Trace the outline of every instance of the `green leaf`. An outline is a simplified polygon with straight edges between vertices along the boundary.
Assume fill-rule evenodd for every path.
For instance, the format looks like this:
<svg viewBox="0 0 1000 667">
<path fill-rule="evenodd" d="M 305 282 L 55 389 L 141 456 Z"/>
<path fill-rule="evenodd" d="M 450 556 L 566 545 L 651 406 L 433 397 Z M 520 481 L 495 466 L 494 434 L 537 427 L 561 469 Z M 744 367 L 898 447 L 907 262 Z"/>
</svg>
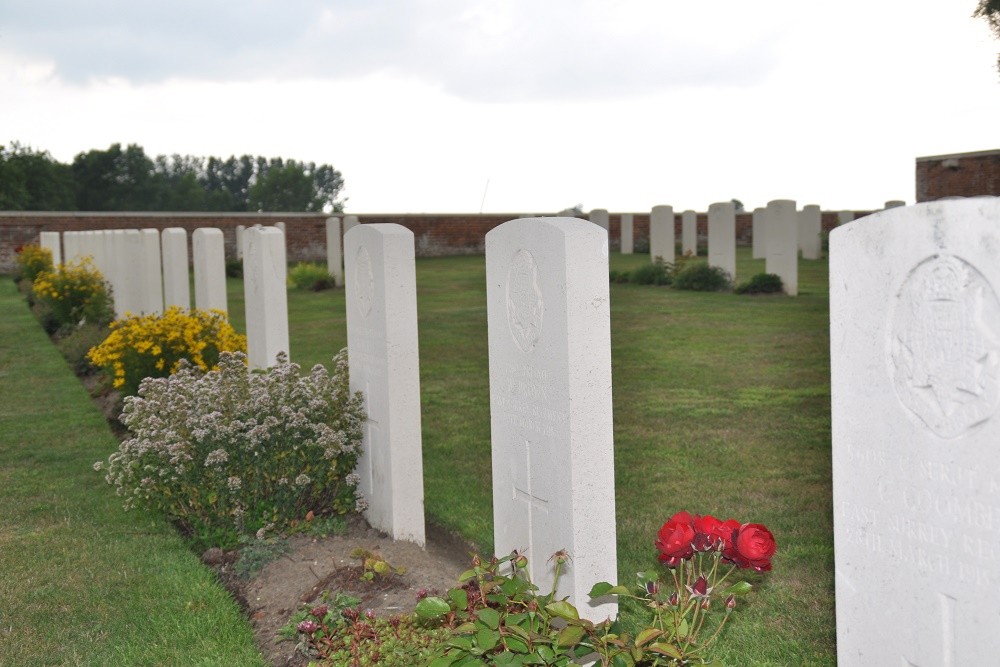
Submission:
<svg viewBox="0 0 1000 667">
<path fill-rule="evenodd" d="M 439 597 L 430 596 L 426 597 L 419 601 L 415 608 L 415 612 L 421 619 L 434 619 L 444 615 L 452 610 L 448 602 Z"/>
<path fill-rule="evenodd" d="M 648 647 L 649 650 L 655 653 L 677 659 L 682 659 L 682 655 L 676 647 L 670 644 L 664 643 L 655 643 Z"/>
<path fill-rule="evenodd" d="M 639 633 L 635 640 L 635 646 L 640 647 L 662 636 L 663 632 L 656 628 L 646 628 Z"/>
<path fill-rule="evenodd" d="M 589 594 L 590 598 L 595 598 L 610 595 L 628 595 L 632 593 L 626 586 L 618 585 L 613 585 L 606 582 L 600 582 L 593 587 Z"/>
<path fill-rule="evenodd" d="M 679 639 L 683 639 L 687 637 L 689 633 L 689 625 L 687 619 L 682 619 L 678 627 L 677 632 L 677 636 Z"/>
<path fill-rule="evenodd" d="M 465 582 L 472 579 L 476 576 L 476 569 L 469 569 L 462 573 L 458 578 L 458 582 Z"/>
<path fill-rule="evenodd" d="M 551 603 L 545 606 L 545 610 L 551 614 L 560 618 L 571 620 L 576 620 L 580 618 L 578 612 L 574 606 L 565 600 Z"/>
<path fill-rule="evenodd" d="M 500 621 L 500 614 L 495 609 L 489 608 L 485 608 L 476 611 L 476 614 L 480 621 L 489 628 L 493 630 L 498 629 Z"/>
<path fill-rule="evenodd" d="M 632 667 L 636 664 L 634 658 L 628 653 L 619 653 L 614 655 L 611 663 L 613 667 Z"/>
<path fill-rule="evenodd" d="M 499 642 L 500 638 L 500 634 L 498 631 L 485 628 L 480 628 L 476 635 L 476 640 L 479 647 L 483 652 L 488 652 L 495 648 Z"/>
<path fill-rule="evenodd" d="M 507 648 L 512 651 L 516 651 L 522 654 L 529 652 L 528 642 L 518 637 L 509 634 L 505 639 L 504 642 Z"/>
<path fill-rule="evenodd" d="M 583 628 L 579 626 L 567 626 L 560 631 L 557 638 L 557 644 L 562 647 L 568 647 L 578 644 L 586 635 L 586 634 Z"/>
<path fill-rule="evenodd" d="M 456 657 L 452 656 L 444 655 L 446 656 L 440 656 L 431 661 L 426 667 L 450 667 L 453 663 Z"/>
<path fill-rule="evenodd" d="M 465 610 L 468 606 L 468 593 L 463 589 L 459 588 L 456 588 L 449 590 L 448 595 L 457 610 Z"/>
<path fill-rule="evenodd" d="M 722 595 L 727 595 L 731 594 L 736 595 L 744 595 L 748 593 L 752 590 L 752 586 L 749 582 L 741 581 L 742 582 L 737 582 L 730 586 L 722 592 Z"/>
</svg>

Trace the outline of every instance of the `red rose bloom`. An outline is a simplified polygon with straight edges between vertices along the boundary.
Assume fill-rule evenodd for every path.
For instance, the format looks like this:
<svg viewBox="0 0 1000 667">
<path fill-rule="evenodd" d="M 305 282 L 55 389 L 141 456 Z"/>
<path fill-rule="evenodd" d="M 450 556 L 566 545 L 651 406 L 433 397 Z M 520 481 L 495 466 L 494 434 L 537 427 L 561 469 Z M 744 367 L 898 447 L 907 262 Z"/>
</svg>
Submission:
<svg viewBox="0 0 1000 667">
<path fill-rule="evenodd" d="M 776 543 L 770 531 L 764 525 L 748 523 L 741 526 L 736 536 L 734 553 L 732 559 L 739 567 L 750 568 L 762 572 L 771 570 L 771 558 L 776 551 Z"/>
<path fill-rule="evenodd" d="M 712 516 L 706 515 L 695 519 L 693 525 L 695 531 L 694 548 L 699 551 L 710 551 L 718 549 L 725 553 L 733 549 L 735 535 L 740 527 L 740 523 L 733 519 L 723 522 Z"/>
<path fill-rule="evenodd" d="M 659 560 L 670 567 L 675 567 L 683 560 L 692 556 L 694 552 L 693 542 L 695 537 L 694 519 L 687 511 L 682 511 L 670 518 L 660 529 L 655 545 L 660 552 Z"/>
</svg>

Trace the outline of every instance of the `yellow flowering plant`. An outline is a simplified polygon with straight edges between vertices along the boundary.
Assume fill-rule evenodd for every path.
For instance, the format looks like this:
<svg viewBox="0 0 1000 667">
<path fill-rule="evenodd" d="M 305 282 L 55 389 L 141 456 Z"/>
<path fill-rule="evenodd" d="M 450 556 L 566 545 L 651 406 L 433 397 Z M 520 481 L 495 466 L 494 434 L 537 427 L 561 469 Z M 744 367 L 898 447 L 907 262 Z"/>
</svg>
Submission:
<svg viewBox="0 0 1000 667">
<path fill-rule="evenodd" d="M 51 251 L 36 244 L 29 244 L 18 249 L 16 258 L 18 269 L 18 279 L 33 283 L 37 275 L 43 271 L 53 271 L 53 256 Z"/>
<path fill-rule="evenodd" d="M 223 311 L 186 310 L 178 307 L 172 307 L 163 313 L 138 316 L 130 315 L 111 323 L 108 338 L 88 352 L 88 358 L 93 365 L 104 369 L 112 378 L 114 388 L 121 390 L 125 395 L 135 395 L 143 379 L 148 377 L 159 378 L 167 377 L 176 372 L 184 359 L 202 371 L 216 370 L 221 352 L 246 352 L 246 337 L 234 331 Z"/>
<path fill-rule="evenodd" d="M 40 271 L 33 280 L 32 289 L 36 301 L 48 310 L 57 330 L 72 330 L 84 322 L 103 324 L 110 322 L 113 318 L 113 304 L 110 288 L 102 275 L 94 266 L 89 257 Z"/>
</svg>

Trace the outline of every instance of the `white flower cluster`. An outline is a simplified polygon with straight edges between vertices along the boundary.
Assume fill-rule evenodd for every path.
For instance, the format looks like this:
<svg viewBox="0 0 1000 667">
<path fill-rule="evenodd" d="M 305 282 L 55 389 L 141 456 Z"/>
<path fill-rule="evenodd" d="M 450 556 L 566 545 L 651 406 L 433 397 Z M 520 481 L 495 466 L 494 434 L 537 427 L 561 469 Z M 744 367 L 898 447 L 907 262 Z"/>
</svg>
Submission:
<svg viewBox="0 0 1000 667">
<path fill-rule="evenodd" d="M 335 356 L 332 373 L 319 364 L 303 376 L 300 367 L 280 357 L 277 365 L 264 371 L 248 372 L 243 353 L 222 353 L 217 371 L 203 372 L 187 364 L 171 377 L 143 380 L 138 396 L 126 398 L 121 420 L 133 435 L 102 465 L 94 464 L 125 499 L 126 509 L 140 504 L 157 507 L 189 527 L 211 526 L 254 531 L 275 519 L 281 522 L 304 516 L 310 510 L 318 514 L 352 511 L 357 503 L 355 467 L 362 439 L 362 427 L 366 417 L 360 393 L 351 394 L 348 386 L 346 349 Z"/>
</svg>

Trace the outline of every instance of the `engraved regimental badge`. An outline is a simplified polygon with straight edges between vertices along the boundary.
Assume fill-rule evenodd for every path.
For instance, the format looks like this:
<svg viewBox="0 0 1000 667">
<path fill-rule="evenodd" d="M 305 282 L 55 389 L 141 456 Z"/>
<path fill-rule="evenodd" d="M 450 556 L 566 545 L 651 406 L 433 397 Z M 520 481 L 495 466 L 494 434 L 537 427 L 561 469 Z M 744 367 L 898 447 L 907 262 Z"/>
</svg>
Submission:
<svg viewBox="0 0 1000 667">
<path fill-rule="evenodd" d="M 543 323 L 544 303 L 539 281 L 538 270 L 534 257 L 527 251 L 522 249 L 515 254 L 510 263 L 507 276 L 506 309 L 510 331 L 517 346 L 524 352 L 532 351 L 540 336 Z"/>
<path fill-rule="evenodd" d="M 991 285 L 975 267 L 955 256 L 939 255 L 924 260 L 913 269 L 905 280 L 896 298 L 889 321 L 889 372 L 898 398 L 904 407 L 941 438 L 953 438 L 963 435 L 991 418 L 996 412 L 998 401 L 998 372 L 1000 368 L 1000 303 Z"/>
<path fill-rule="evenodd" d="M 362 316 L 366 317 L 371 311 L 374 299 L 374 278 L 371 259 L 366 247 L 360 246 L 358 250 L 355 266 L 355 293 L 357 304 Z"/>
</svg>

